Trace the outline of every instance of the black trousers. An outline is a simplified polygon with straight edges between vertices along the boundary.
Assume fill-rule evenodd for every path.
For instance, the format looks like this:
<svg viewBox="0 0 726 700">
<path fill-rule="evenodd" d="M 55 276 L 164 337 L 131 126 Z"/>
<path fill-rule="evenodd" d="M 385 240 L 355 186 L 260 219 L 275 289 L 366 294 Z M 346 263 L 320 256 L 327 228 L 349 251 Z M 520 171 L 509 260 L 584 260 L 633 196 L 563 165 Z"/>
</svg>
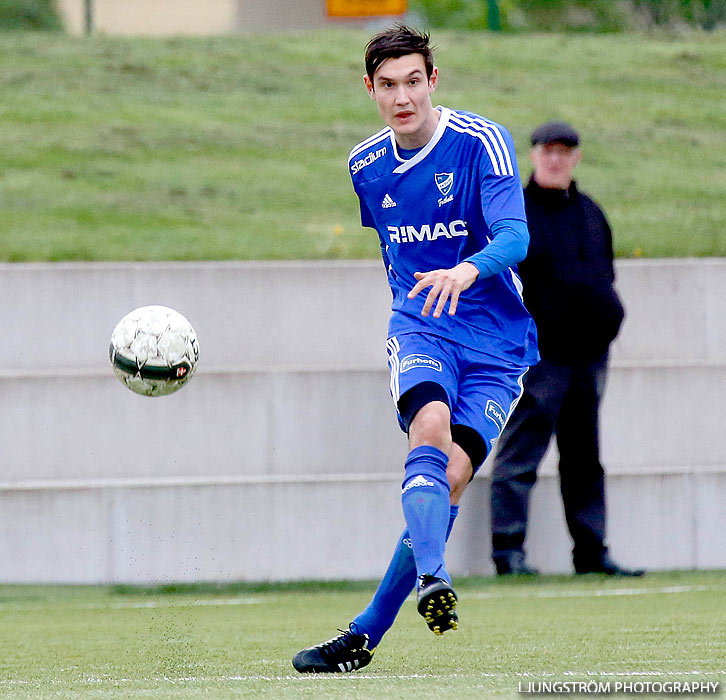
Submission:
<svg viewBox="0 0 726 700">
<path fill-rule="evenodd" d="M 536 481 L 536 473 L 554 432 L 559 453 L 559 469 L 560 485 L 567 525 L 574 544 L 573 557 L 576 562 L 598 561 L 605 552 L 605 525 L 606 515 L 604 473 L 599 457 L 599 408 L 606 382 L 608 356 L 606 354 L 590 364 L 574 365 L 557 364 L 545 359 L 529 370 L 524 379 L 524 391 L 500 438 L 492 472 L 491 501 L 492 536 L 492 555 L 494 559 L 522 550 L 526 533 L 530 492 Z"/>
</svg>

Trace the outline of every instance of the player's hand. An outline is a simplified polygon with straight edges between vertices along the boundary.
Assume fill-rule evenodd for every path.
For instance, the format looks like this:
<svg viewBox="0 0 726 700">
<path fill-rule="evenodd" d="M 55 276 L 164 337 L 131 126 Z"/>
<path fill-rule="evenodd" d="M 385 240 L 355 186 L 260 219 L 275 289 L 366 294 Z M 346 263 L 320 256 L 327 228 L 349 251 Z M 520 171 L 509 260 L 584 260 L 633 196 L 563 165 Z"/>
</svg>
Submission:
<svg viewBox="0 0 726 700">
<path fill-rule="evenodd" d="M 453 316 L 456 312 L 460 293 L 470 287 L 476 280 L 479 274 L 478 270 L 472 263 L 464 262 L 452 268 L 413 273 L 418 281 L 408 294 L 408 299 L 414 299 L 424 288 L 431 287 L 421 312 L 422 316 L 428 316 L 432 308 L 436 304 L 433 313 L 434 318 L 439 318 L 443 312 L 447 301 L 450 299 L 448 313 Z"/>
</svg>

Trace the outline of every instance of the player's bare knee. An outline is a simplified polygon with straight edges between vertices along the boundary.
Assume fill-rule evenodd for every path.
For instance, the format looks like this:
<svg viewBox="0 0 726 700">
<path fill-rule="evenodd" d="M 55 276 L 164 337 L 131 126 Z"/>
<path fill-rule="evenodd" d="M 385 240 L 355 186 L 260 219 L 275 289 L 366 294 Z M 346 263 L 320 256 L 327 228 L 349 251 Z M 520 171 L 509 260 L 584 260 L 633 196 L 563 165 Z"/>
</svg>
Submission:
<svg viewBox="0 0 726 700">
<path fill-rule="evenodd" d="M 409 448 L 413 449 L 418 446 L 429 445 L 449 453 L 451 446 L 450 411 L 447 405 L 441 402 L 435 401 L 422 407 L 418 412 L 413 420 L 409 429 Z"/>
</svg>

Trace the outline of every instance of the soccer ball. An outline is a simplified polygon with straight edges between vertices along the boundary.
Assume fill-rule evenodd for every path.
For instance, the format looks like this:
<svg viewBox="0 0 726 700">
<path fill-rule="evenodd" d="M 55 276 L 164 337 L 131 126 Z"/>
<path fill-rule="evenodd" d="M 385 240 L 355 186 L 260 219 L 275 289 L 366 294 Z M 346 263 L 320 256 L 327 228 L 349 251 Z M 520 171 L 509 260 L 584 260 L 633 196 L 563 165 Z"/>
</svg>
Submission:
<svg viewBox="0 0 726 700">
<path fill-rule="evenodd" d="M 121 382 L 136 393 L 147 396 L 159 396 L 171 394 L 186 384 L 195 372 L 199 356 L 199 348 L 196 334 L 190 323 L 182 314 L 168 307 L 155 305 L 137 308 L 122 318 L 112 333 L 109 354 L 114 372 Z"/>
</svg>

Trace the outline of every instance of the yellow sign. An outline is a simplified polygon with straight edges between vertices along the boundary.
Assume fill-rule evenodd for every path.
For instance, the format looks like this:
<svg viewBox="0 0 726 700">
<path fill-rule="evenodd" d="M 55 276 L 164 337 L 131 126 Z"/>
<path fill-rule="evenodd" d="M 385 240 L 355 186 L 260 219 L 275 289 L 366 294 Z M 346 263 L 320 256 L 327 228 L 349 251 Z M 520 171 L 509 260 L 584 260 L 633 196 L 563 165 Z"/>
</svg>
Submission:
<svg viewBox="0 0 726 700">
<path fill-rule="evenodd" d="M 407 0 L 327 0 L 327 14 L 331 17 L 361 17 L 391 15 L 400 15 L 406 12 L 407 8 Z"/>
</svg>

